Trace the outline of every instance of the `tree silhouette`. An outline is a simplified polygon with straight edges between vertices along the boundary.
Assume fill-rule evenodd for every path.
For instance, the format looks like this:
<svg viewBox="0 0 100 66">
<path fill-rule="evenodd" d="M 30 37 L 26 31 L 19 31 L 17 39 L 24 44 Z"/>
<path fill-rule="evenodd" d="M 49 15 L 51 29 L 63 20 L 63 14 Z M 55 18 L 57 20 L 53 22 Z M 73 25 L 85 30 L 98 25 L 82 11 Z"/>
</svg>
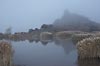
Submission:
<svg viewBox="0 0 100 66">
<path fill-rule="evenodd" d="M 5 30 L 5 34 L 10 35 L 12 32 L 12 27 L 10 27 Z"/>
</svg>

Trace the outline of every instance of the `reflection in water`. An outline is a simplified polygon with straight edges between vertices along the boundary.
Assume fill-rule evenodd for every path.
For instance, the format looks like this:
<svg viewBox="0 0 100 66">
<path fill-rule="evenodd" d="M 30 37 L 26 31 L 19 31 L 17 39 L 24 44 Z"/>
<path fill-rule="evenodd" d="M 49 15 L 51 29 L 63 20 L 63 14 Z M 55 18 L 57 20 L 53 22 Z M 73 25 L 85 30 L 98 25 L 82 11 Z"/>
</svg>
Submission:
<svg viewBox="0 0 100 66">
<path fill-rule="evenodd" d="M 68 54 L 72 51 L 75 50 L 75 46 L 73 44 L 72 40 L 68 39 L 69 40 L 56 40 L 54 41 L 56 45 L 60 45 L 59 46 L 63 47 L 64 50 L 66 54 Z"/>
<path fill-rule="evenodd" d="M 18 65 L 23 65 L 23 64 L 27 66 L 64 66 L 69 65 L 73 66 L 71 65 L 74 64 L 76 59 L 74 56 L 76 56 L 73 54 L 75 53 L 71 51 L 75 49 L 76 48 L 71 48 L 75 45 L 71 44 L 68 43 L 71 43 L 70 40 L 66 41 L 67 40 L 62 41 L 64 40 L 57 41 L 59 40 L 54 41 L 56 40 L 53 41 L 49 40 L 44 41 L 46 40 L 41 40 L 43 41 L 40 41 L 37 43 L 36 44 L 34 40 L 33 43 L 30 43 L 26 41 L 18 42 L 13 42 L 13 47 L 15 50 L 14 59 L 14 63 Z M 59 45 L 59 46 L 56 44 L 54 43 L 58 43 Z M 71 56 L 72 56 L 74 57 L 70 57 Z M 74 58 L 74 61 L 73 59 Z"/>
<path fill-rule="evenodd" d="M 53 42 L 53 40 L 40 40 L 41 44 L 45 46 L 46 45 L 49 43 Z"/>
<path fill-rule="evenodd" d="M 75 45 L 74 47 L 72 40 L 68 39 L 69 40 L 65 40 L 57 39 L 59 40 L 55 39 L 54 40 L 50 39 L 52 40 L 32 40 L 36 42 L 35 43 L 41 42 L 41 44 L 45 46 L 46 45 L 51 42 L 54 42 L 55 45 L 57 45 L 61 46 L 64 50 L 66 54 L 67 54 L 74 50 L 75 49 Z M 30 39 L 29 42 L 31 43 L 33 42 L 30 42 Z"/>
<path fill-rule="evenodd" d="M 29 43 L 33 43 L 35 41 L 32 39 L 27 41 L 31 42 Z"/>
<path fill-rule="evenodd" d="M 49 43 L 46 41 L 41 41 L 42 45 L 47 45 Z"/>
<path fill-rule="evenodd" d="M 31 43 L 35 42 L 36 43 L 37 43 L 41 40 L 39 38 L 37 39 L 25 39 L 27 40 Z M 25 41 L 25 40 L 24 39 L 24 41 Z"/>
</svg>

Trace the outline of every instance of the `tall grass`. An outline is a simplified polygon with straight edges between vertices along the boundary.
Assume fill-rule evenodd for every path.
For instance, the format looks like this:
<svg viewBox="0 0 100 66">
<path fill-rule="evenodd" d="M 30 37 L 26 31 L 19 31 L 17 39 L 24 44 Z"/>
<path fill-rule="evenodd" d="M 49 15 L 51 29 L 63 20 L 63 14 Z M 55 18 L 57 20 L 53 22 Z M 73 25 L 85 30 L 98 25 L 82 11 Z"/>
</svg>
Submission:
<svg viewBox="0 0 100 66">
<path fill-rule="evenodd" d="M 76 44 L 77 50 L 78 50 L 78 54 L 80 58 L 94 58 L 99 57 L 100 59 L 100 37 L 90 37 L 92 38 L 87 38 L 80 41 Z"/>
<path fill-rule="evenodd" d="M 12 48 L 11 44 L 5 41 L 1 41 L 0 44 L 0 66 L 12 66 Z"/>
</svg>

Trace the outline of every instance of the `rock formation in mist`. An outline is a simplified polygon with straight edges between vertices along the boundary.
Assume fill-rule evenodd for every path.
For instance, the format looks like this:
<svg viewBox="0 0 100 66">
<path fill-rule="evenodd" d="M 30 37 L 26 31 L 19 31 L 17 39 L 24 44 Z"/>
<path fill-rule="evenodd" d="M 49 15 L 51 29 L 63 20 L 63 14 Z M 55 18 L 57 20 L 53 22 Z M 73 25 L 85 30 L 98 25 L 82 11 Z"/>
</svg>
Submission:
<svg viewBox="0 0 100 66">
<path fill-rule="evenodd" d="M 63 16 L 59 19 L 55 20 L 55 22 L 53 24 L 53 28 L 56 30 L 73 30 L 76 31 L 74 30 L 81 31 L 96 31 L 100 30 L 100 24 L 93 21 L 89 19 L 88 18 L 77 14 L 71 13 L 67 11 L 65 11 Z"/>
</svg>

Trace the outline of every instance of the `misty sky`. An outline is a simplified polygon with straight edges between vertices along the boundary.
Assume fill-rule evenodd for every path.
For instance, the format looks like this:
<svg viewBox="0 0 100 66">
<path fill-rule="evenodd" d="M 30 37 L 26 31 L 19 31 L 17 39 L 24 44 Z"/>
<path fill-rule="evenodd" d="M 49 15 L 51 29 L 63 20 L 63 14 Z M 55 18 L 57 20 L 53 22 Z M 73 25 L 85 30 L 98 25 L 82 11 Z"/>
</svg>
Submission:
<svg viewBox="0 0 100 66">
<path fill-rule="evenodd" d="M 100 0 L 0 0 L 0 32 L 4 32 L 6 28 L 10 27 L 10 26 L 14 29 L 12 29 L 14 32 L 19 31 L 28 31 L 29 28 L 33 28 L 37 27 L 39 28 L 43 23 L 48 24 L 49 24 L 53 23 L 55 19 L 60 18 L 63 14 L 64 10 L 66 10 L 66 9 L 72 12 L 73 13 L 77 13 L 85 16 L 97 22 L 100 22 Z"/>
</svg>

